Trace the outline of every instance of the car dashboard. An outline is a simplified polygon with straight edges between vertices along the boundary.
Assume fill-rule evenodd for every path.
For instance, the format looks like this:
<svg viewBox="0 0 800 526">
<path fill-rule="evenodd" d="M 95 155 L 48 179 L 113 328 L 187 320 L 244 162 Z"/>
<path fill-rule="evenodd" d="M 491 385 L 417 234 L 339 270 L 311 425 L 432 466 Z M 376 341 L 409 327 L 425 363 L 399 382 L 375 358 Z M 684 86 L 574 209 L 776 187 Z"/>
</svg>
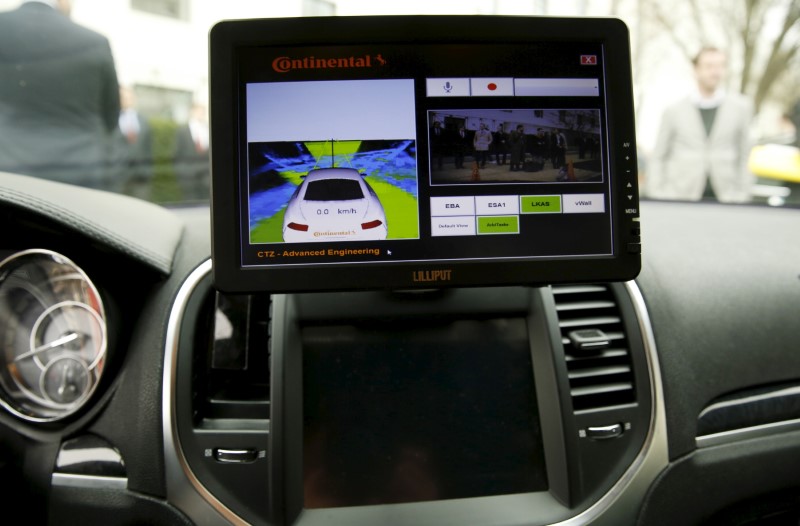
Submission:
<svg viewBox="0 0 800 526">
<path fill-rule="evenodd" d="M 209 211 L 205 206 L 165 209 L 127 197 L 2 173 L 0 195 L 4 258 L 35 250 L 69 259 L 92 281 L 104 305 L 107 341 L 104 367 L 95 389 L 62 416 L 37 417 L 4 382 L 0 418 L 0 482 L 8 501 L 26 503 L 31 523 L 72 524 L 493 524 L 756 524 L 765 517 L 798 518 L 800 428 L 799 279 L 800 244 L 797 210 L 695 203 L 642 202 L 642 274 L 630 282 L 292 294 L 220 294 L 211 280 Z M 14 367 L 13 327 L 4 321 L 4 368 Z M 7 272 L 3 274 L 3 307 L 13 304 Z"/>
</svg>

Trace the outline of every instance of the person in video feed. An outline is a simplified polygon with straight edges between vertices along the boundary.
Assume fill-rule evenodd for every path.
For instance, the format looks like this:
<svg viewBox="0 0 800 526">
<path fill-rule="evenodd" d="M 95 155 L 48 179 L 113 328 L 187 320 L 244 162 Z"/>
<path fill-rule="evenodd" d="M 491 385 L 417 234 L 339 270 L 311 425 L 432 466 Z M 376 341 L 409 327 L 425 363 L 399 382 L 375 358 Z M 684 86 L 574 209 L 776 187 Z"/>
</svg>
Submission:
<svg viewBox="0 0 800 526">
<path fill-rule="evenodd" d="M 742 94 L 725 92 L 723 83 L 726 73 L 726 54 L 715 47 L 707 47 L 700 50 L 693 60 L 696 87 L 692 94 L 667 108 L 663 115 L 657 139 L 646 176 L 644 188 L 646 195 L 651 198 L 685 200 L 716 199 L 723 202 L 744 202 L 750 200 L 753 177 L 748 168 L 748 160 L 751 147 L 750 130 L 753 114 L 753 103 Z"/>
<path fill-rule="evenodd" d="M 566 166 L 566 162 L 567 142 L 565 134 L 561 130 L 556 130 L 554 133 L 555 152 L 554 157 L 554 168 L 562 168 Z"/>
<path fill-rule="evenodd" d="M 462 124 L 454 136 L 452 145 L 454 157 L 454 164 L 455 168 L 464 168 L 464 158 L 469 148 L 470 142 L 470 138 L 464 126 Z"/>
<path fill-rule="evenodd" d="M 549 140 L 545 134 L 545 130 L 542 128 L 537 128 L 537 132 L 533 139 L 532 153 L 533 161 L 540 170 L 543 169 L 548 153 L 548 148 Z"/>
<path fill-rule="evenodd" d="M 508 139 L 508 134 L 504 131 L 504 127 L 501 123 L 493 134 L 492 147 L 495 153 L 495 161 L 497 165 L 505 165 L 507 161 L 508 149 L 507 141 Z"/>
<path fill-rule="evenodd" d="M 521 171 L 524 160 L 526 143 L 526 138 L 523 125 L 518 125 L 509 135 L 509 139 L 508 141 L 510 153 L 509 162 L 509 171 Z"/>
<path fill-rule="evenodd" d="M 434 121 L 430 131 L 431 167 L 440 170 L 443 168 L 443 160 L 445 152 L 447 148 L 447 142 L 445 130 L 441 125 L 441 121 Z"/>
<path fill-rule="evenodd" d="M 475 152 L 475 160 L 478 164 L 480 168 L 484 168 L 488 159 L 489 151 L 493 141 L 492 134 L 485 123 L 481 123 L 478 130 L 475 133 L 473 137 L 473 145 Z"/>
<path fill-rule="evenodd" d="M 111 165 L 113 133 L 117 130 L 120 113 L 120 96 L 116 70 L 108 38 L 69 20 L 71 4 L 69 0 L 24 1 L 19 8 L 0 14 L 0 137 L 0 170 L 55 180 L 95 188 L 107 188 L 115 183 Z"/>
</svg>

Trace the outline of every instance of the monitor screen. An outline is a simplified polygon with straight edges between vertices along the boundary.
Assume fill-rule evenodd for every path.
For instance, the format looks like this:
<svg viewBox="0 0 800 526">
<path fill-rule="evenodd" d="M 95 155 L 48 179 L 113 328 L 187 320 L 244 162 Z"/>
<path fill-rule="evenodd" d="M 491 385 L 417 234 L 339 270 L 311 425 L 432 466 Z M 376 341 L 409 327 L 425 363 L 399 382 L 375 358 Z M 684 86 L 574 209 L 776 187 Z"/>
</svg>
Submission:
<svg viewBox="0 0 800 526">
<path fill-rule="evenodd" d="M 303 361 L 303 470 L 304 508 L 322 508 L 427 501 L 545 491 L 548 487 L 533 379 L 533 370 L 525 320 L 519 317 L 481 320 L 460 320 L 414 323 L 414 328 L 371 320 L 363 325 L 307 326 L 302 331 Z"/>
<path fill-rule="evenodd" d="M 219 288 L 232 291 L 295 291 L 539 283 L 632 278 L 639 271 L 638 200 L 627 33 L 619 21 L 488 17 L 392 17 L 327 20 L 318 28 L 319 19 L 222 23 L 212 31 L 212 128 L 214 247 L 215 279 Z M 558 24 L 571 24 L 569 33 L 558 32 Z M 287 33 L 288 25 L 308 38 Z"/>
</svg>

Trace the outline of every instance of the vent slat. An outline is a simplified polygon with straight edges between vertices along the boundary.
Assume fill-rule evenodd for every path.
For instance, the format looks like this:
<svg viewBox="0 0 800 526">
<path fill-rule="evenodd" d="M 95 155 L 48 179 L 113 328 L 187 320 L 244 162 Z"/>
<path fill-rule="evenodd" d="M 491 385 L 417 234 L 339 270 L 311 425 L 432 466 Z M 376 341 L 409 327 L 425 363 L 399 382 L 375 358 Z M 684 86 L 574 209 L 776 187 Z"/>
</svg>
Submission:
<svg viewBox="0 0 800 526">
<path fill-rule="evenodd" d="M 594 410 L 626 404 L 635 403 L 634 377 L 625 333 L 615 296 L 606 285 L 553 286 L 552 290 L 560 329 L 573 407 L 574 411 Z M 603 332 L 611 346 L 600 351 L 575 349 L 569 336 L 576 329 L 585 330 L 597 329 Z"/>
<path fill-rule="evenodd" d="M 599 379 L 603 377 L 624 374 L 630 374 L 631 370 L 630 367 L 625 365 L 626 366 L 609 366 L 583 369 L 572 371 L 568 373 L 569 380 L 588 378 L 597 378 Z"/>
<path fill-rule="evenodd" d="M 564 356 L 567 362 L 582 362 L 590 360 L 603 360 L 617 358 L 624 358 L 628 356 L 628 350 L 621 348 L 610 348 L 597 353 L 581 354 L 572 354 L 568 353 Z"/>
<path fill-rule="evenodd" d="M 633 383 L 622 382 L 620 383 L 609 384 L 594 386 L 578 387 L 570 390 L 572 397 L 585 397 L 609 393 L 629 391 L 633 389 Z"/>
<path fill-rule="evenodd" d="M 582 302 L 573 302 L 560 304 L 555 307 L 558 312 L 576 311 L 579 310 L 592 310 L 610 308 L 615 308 L 615 303 L 608 301 L 584 301 Z"/>
<path fill-rule="evenodd" d="M 554 295 L 562 295 L 584 293 L 602 293 L 606 291 L 605 286 L 595 285 L 569 285 L 567 286 L 563 286 L 553 287 L 552 290 Z"/>
<path fill-rule="evenodd" d="M 599 325 L 619 324 L 621 321 L 619 317 L 606 316 L 608 317 L 602 317 L 582 318 L 571 320 L 559 320 L 559 327 L 563 328 L 586 327 L 593 327 Z"/>
</svg>

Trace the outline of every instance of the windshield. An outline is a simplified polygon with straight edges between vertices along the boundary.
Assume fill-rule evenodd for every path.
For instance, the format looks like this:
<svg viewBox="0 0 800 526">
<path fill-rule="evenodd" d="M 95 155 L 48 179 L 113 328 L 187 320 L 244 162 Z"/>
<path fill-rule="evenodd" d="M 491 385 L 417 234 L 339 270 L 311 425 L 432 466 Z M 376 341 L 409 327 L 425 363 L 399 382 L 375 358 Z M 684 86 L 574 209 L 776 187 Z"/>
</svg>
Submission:
<svg viewBox="0 0 800 526">
<path fill-rule="evenodd" d="M 795 0 L 592 0 L 536 1 L 488 0 L 379 2 L 354 0 L 284 0 L 280 2 L 179 0 L 0 0 L 0 170 L 116 192 L 167 205 L 209 203 L 208 30 L 221 19 L 343 15 L 440 14 L 611 16 L 621 18 L 630 28 L 635 100 L 640 188 L 643 198 L 779 205 L 800 204 L 800 153 L 796 129 L 800 124 L 800 53 L 800 4 Z M 565 148 L 554 147 L 555 153 L 532 150 L 521 154 L 548 167 L 592 157 L 592 145 L 565 128 Z M 489 150 L 461 152 L 467 156 L 479 155 L 481 162 L 501 164 L 508 154 L 491 145 Z M 446 151 L 430 162 L 455 162 Z"/>
<path fill-rule="evenodd" d="M 358 182 L 354 180 L 338 179 L 325 179 L 309 183 L 304 198 L 305 200 L 314 201 L 338 201 L 362 199 L 364 195 Z"/>
</svg>

